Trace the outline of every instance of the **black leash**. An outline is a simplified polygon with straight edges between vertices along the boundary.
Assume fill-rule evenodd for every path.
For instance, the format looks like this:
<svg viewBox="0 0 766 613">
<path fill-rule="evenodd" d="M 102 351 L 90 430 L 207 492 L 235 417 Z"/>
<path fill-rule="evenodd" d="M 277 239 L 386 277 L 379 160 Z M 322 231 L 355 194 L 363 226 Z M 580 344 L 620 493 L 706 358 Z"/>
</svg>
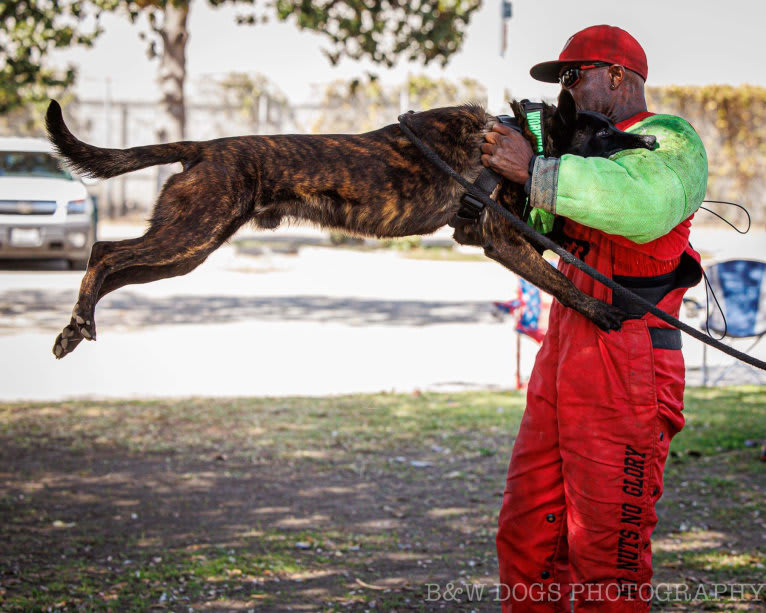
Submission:
<svg viewBox="0 0 766 613">
<path fill-rule="evenodd" d="M 399 125 L 403 132 L 427 159 L 461 185 L 472 197 L 502 216 L 518 231 L 534 242 L 554 252 L 566 262 L 574 266 L 604 285 L 617 295 L 635 302 L 660 319 L 706 344 L 759 369 L 766 370 L 766 363 L 750 356 L 706 335 L 692 327 L 678 320 L 641 297 L 620 285 L 583 262 L 545 236 L 538 233 L 524 222 L 493 200 L 485 193 L 459 174 L 443 160 L 410 129 L 405 120 L 407 113 L 399 116 Z"/>
<path fill-rule="evenodd" d="M 704 203 L 728 204 L 739 208 L 744 212 L 747 218 L 747 226 L 745 230 L 741 230 L 732 223 L 711 209 L 700 205 L 700 209 L 704 210 L 719 218 L 740 234 L 747 234 L 751 227 L 751 218 L 748 210 L 744 206 L 734 202 L 713 200 L 703 200 Z"/>
<path fill-rule="evenodd" d="M 710 297 L 712 297 L 723 321 L 723 331 L 720 339 L 725 338 L 727 331 L 727 323 L 725 315 L 721 306 L 704 270 L 703 271 L 703 276 L 706 288 L 705 297 L 706 301 L 705 308 L 705 328 L 708 335 L 712 338 L 712 334 L 709 326 L 710 316 Z M 728 220 L 711 209 L 700 205 L 700 209 L 705 210 L 723 221 L 737 232 L 744 235 L 748 233 L 751 227 L 751 217 L 748 210 L 744 206 L 734 202 L 713 200 L 704 200 L 703 203 L 707 203 L 726 204 L 737 207 L 743 211 L 747 218 L 747 226 L 743 231 Z"/>
</svg>

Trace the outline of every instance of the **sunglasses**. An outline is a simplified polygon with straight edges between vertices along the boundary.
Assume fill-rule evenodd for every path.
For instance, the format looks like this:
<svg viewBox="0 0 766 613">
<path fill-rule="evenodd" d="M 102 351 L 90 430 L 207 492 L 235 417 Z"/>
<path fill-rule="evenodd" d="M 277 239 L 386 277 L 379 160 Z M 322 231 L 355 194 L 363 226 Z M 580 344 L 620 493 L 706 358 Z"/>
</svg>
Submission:
<svg viewBox="0 0 766 613">
<path fill-rule="evenodd" d="M 591 64 L 576 66 L 572 66 L 565 69 L 560 75 L 558 79 L 559 82 L 564 88 L 569 89 L 576 85 L 579 81 L 581 77 L 581 72 L 585 70 L 600 67 L 609 66 L 610 64 L 606 62 L 595 62 Z"/>
</svg>

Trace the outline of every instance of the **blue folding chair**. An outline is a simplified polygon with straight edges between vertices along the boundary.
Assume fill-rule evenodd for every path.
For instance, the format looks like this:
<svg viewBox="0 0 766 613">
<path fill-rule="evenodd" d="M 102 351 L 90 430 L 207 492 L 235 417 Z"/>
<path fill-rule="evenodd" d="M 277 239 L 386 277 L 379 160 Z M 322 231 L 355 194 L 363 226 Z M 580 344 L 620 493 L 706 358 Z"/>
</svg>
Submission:
<svg viewBox="0 0 766 613">
<path fill-rule="evenodd" d="M 717 262 L 705 270 L 710 286 L 706 287 L 709 315 L 701 327 L 717 336 L 724 335 L 723 339 L 753 339 L 752 343 L 744 352 L 749 354 L 766 334 L 766 261 L 740 259 Z M 763 383 L 762 375 L 752 367 L 737 361 L 725 367 L 710 383 L 714 385 L 734 369 L 739 367 L 748 369 L 759 383 Z M 703 345 L 702 382 L 703 386 L 708 385 L 709 373 L 707 362 L 707 345 Z M 684 299 L 684 303 L 700 310 L 703 306 L 693 299 Z"/>
</svg>

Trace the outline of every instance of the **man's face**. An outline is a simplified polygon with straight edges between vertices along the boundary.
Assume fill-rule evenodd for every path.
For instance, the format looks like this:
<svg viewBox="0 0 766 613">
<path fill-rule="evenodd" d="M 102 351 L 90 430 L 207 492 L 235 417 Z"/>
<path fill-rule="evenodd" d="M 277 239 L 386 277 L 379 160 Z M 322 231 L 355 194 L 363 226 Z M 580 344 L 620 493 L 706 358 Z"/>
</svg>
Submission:
<svg viewBox="0 0 766 613">
<path fill-rule="evenodd" d="M 608 115 L 611 104 L 609 70 L 609 66 L 599 66 L 580 70 L 577 82 L 567 89 L 573 97 L 578 110 L 593 111 Z"/>
</svg>

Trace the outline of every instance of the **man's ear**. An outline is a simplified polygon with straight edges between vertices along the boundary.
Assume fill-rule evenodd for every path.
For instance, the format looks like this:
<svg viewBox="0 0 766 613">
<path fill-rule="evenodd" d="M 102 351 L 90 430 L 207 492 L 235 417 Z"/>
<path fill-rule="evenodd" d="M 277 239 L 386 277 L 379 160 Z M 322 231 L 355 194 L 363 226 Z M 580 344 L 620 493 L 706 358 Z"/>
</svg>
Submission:
<svg viewBox="0 0 766 613">
<path fill-rule="evenodd" d="M 570 128 L 574 126 L 576 122 L 577 112 L 574 99 L 570 92 L 566 89 L 562 89 L 559 96 L 557 111 L 563 125 Z"/>
</svg>

